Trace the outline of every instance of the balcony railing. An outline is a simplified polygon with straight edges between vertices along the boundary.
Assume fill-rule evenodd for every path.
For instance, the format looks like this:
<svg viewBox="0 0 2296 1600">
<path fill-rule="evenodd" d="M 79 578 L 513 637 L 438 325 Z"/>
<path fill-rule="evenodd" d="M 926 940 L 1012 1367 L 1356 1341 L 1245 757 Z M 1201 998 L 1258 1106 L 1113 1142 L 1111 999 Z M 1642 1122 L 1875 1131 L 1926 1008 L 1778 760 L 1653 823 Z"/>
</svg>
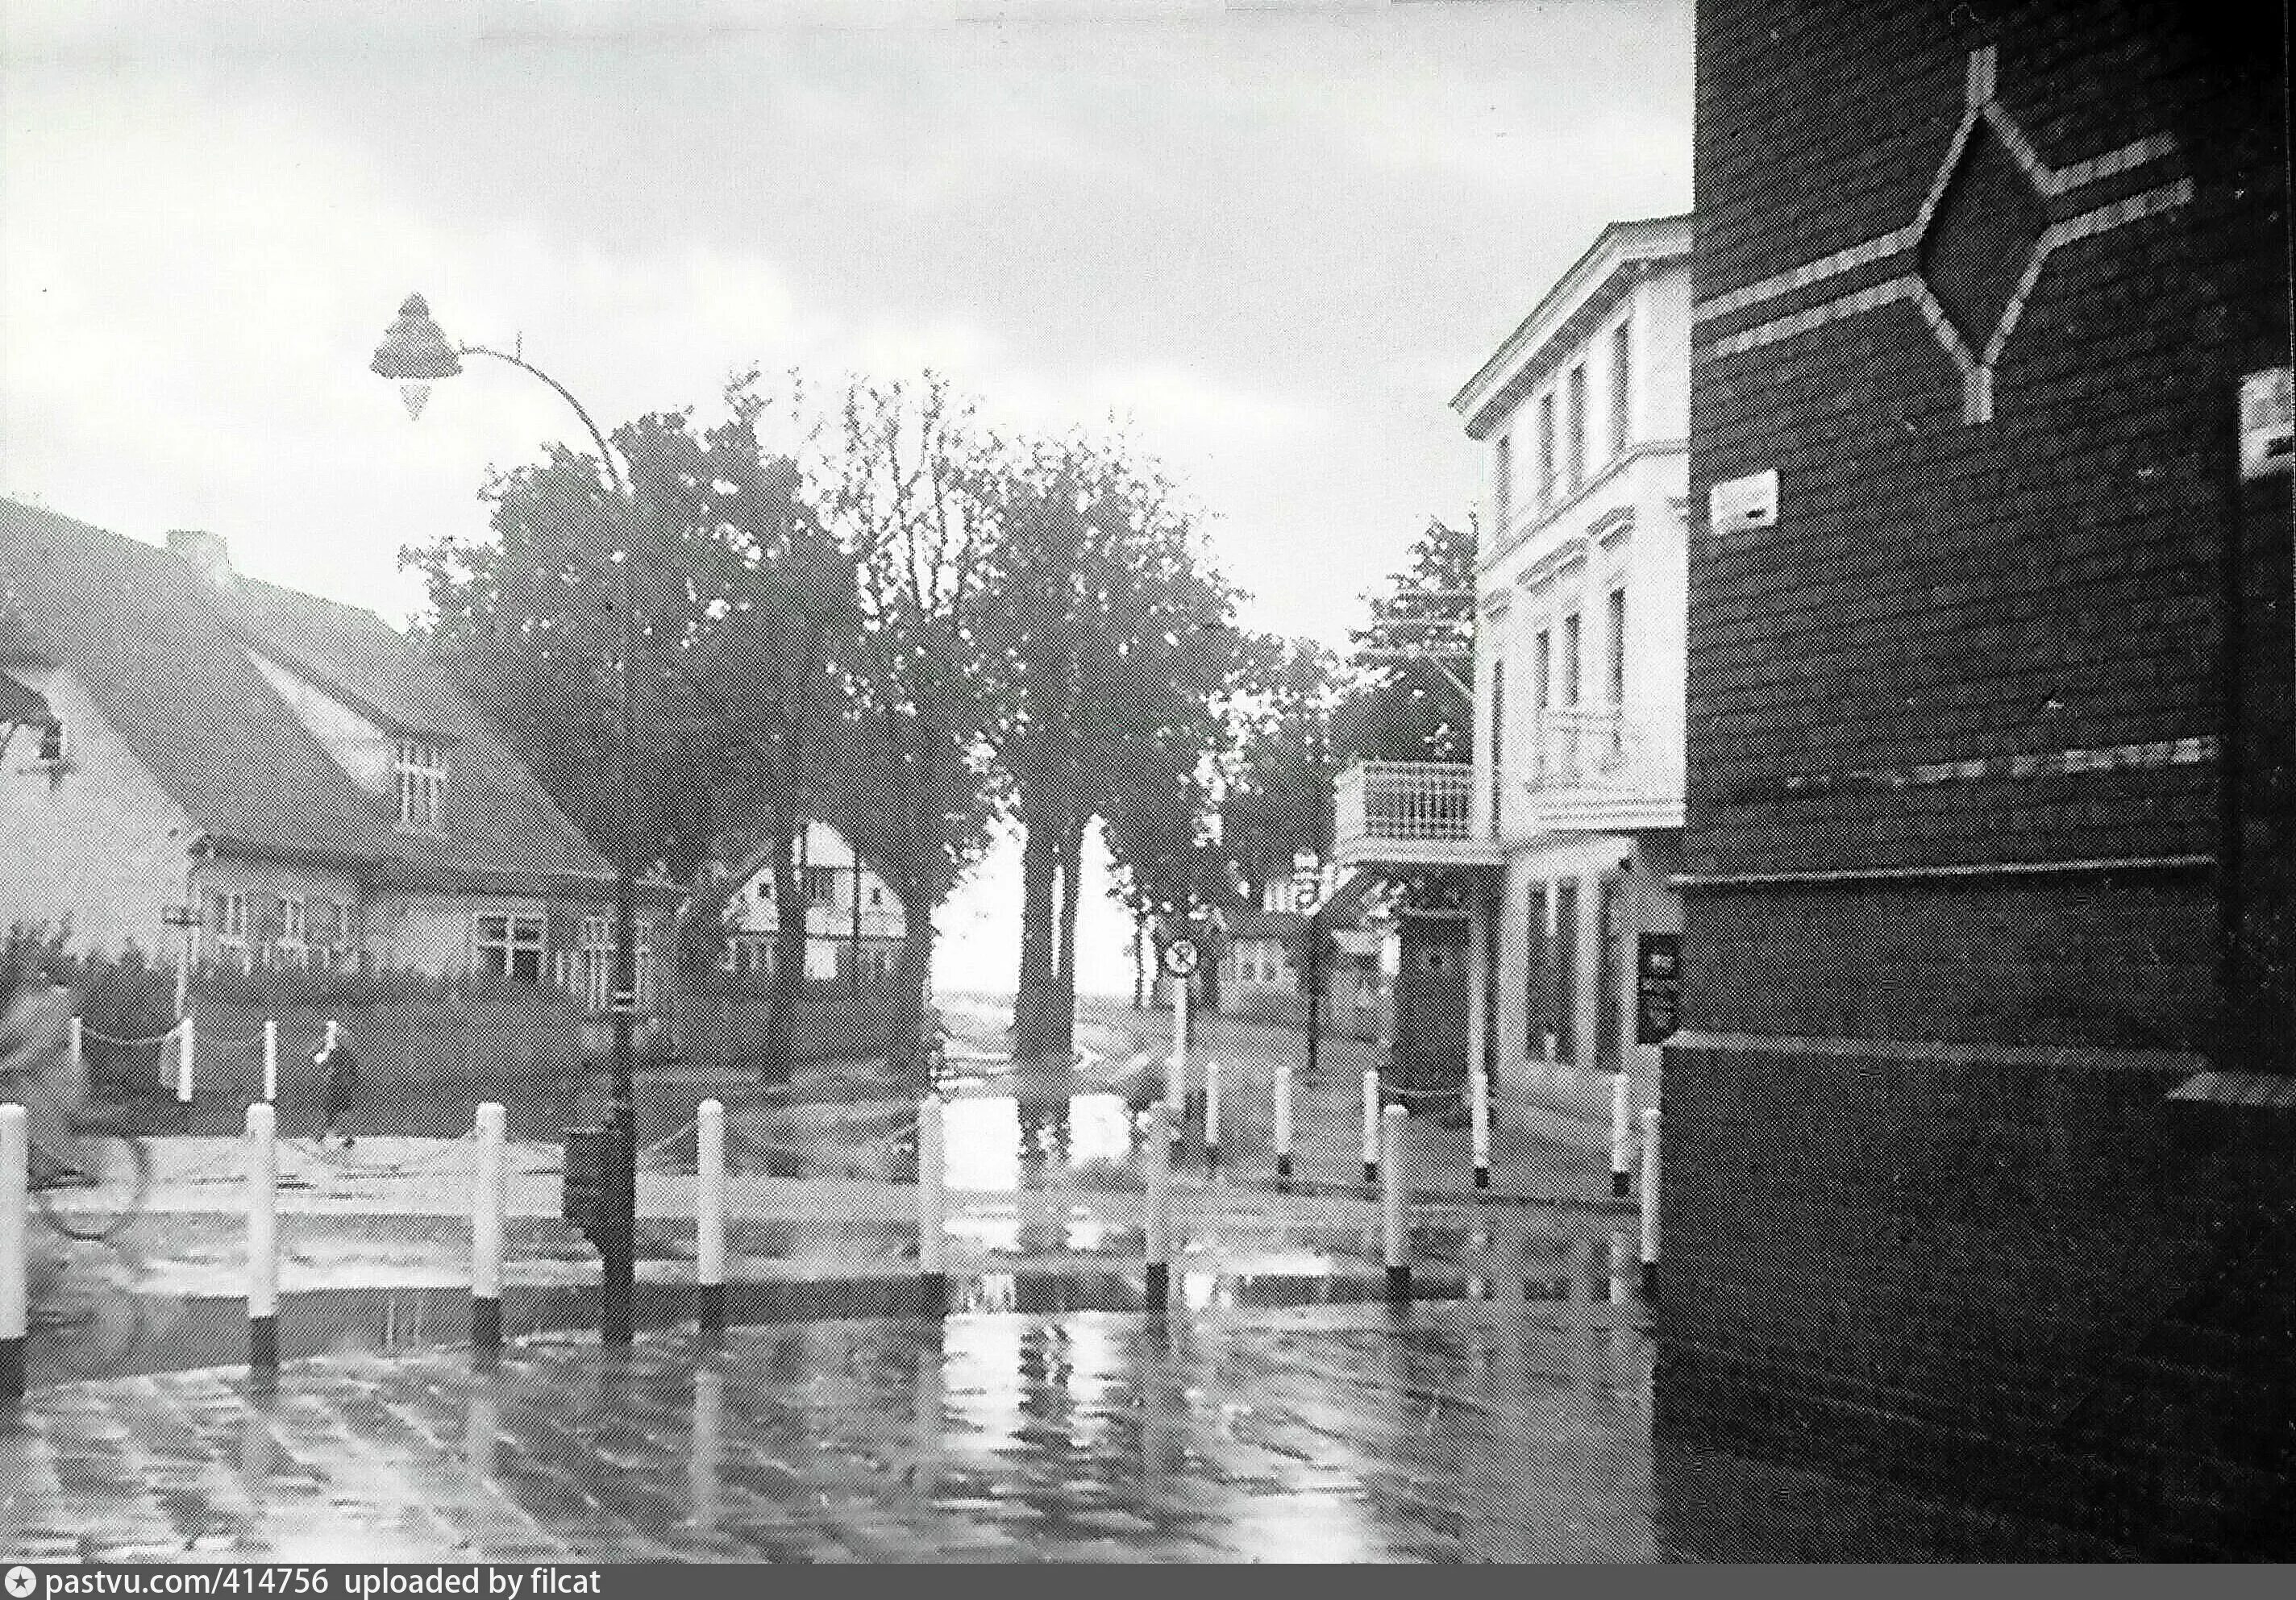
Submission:
<svg viewBox="0 0 2296 1600">
<path fill-rule="evenodd" d="M 1335 784 L 1335 833 L 1338 858 L 1349 865 L 1376 861 L 1463 864 L 1499 859 L 1495 842 L 1475 825 L 1473 769 L 1464 763 L 1356 762 L 1341 772 Z"/>
<path fill-rule="evenodd" d="M 1538 713 L 1528 774 L 1523 775 L 1538 826 L 1678 826 L 1683 800 L 1683 749 L 1678 718 L 1629 707 L 1548 708 Z"/>
</svg>

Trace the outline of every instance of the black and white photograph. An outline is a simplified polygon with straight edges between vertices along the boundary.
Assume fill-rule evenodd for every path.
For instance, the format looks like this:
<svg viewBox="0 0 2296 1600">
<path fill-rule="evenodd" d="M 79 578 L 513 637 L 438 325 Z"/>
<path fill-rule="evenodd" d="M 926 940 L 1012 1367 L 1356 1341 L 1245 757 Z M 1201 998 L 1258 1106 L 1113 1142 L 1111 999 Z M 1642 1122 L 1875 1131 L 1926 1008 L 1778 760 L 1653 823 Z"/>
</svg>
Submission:
<svg viewBox="0 0 2296 1600">
<path fill-rule="evenodd" d="M 2101 1564 L 2296 1562 L 2296 270 L 2287 8 L 2101 0 L 0 0 L 0 1566 L 11 1600 L 166 1564 L 175 1594 L 625 1596 L 694 1563 Z"/>
</svg>

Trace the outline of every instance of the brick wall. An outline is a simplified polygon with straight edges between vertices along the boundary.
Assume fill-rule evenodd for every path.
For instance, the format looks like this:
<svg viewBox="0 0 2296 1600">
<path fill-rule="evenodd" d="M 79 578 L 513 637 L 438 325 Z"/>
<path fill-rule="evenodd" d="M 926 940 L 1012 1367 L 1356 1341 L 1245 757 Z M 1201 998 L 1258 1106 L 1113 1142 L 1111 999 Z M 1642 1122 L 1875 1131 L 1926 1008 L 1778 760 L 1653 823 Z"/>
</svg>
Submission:
<svg viewBox="0 0 2296 1600">
<path fill-rule="evenodd" d="M 1698 45 L 1698 324 L 1693 343 L 1684 1036 L 1669 1055 L 1660 1416 L 1670 1428 L 2063 1509 L 2093 1488 L 2063 1431 L 2075 1397 L 2118 1382 L 2113 1355 L 2234 1261 L 2235 1220 L 2282 1217 L 2292 1202 L 2285 1115 L 2172 1104 L 2162 1097 L 2200 1066 L 2286 1067 L 2291 1017 L 2289 505 L 2287 480 L 2237 480 L 2237 376 L 2290 360 L 2281 41 L 2169 4 L 1832 5 L 1701 0 Z M 1974 233 L 1907 236 L 1989 68 L 1992 103 L 2061 184 L 1982 212 Z M 2049 226 L 2061 232 L 1992 366 L 1988 417 L 1921 303 L 1985 303 L 1988 255 L 2012 261 Z M 2226 859 L 2218 800 L 2228 774 L 2239 790 L 2244 981 L 2228 1005 L 2216 951 Z M 1774 468 L 1782 487 L 1776 527 L 1718 535 L 1702 516 L 1713 483 Z M 2243 618 L 2234 736 L 2224 739 L 2223 628 Z M 2243 547 L 2242 606 L 2224 603 L 2227 536 Z M 2022 170 L 1989 120 L 1991 183 Z M 1943 190 L 1943 217 L 1980 186 L 1974 176 Z M 1833 256 L 1833 271 L 1757 287 Z"/>
</svg>

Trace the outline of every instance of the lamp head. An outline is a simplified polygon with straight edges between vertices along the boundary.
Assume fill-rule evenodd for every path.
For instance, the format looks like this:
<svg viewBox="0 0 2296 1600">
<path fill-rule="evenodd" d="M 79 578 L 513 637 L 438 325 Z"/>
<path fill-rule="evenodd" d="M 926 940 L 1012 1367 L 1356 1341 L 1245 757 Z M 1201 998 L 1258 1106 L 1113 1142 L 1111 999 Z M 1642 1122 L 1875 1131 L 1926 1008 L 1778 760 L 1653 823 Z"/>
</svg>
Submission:
<svg viewBox="0 0 2296 1600">
<path fill-rule="evenodd" d="M 430 382 L 458 374 L 463 370 L 459 357 L 430 316 L 424 298 L 418 294 L 408 296 L 374 354 L 370 369 L 379 375 L 398 382 L 411 418 L 418 415 L 426 401 Z"/>
</svg>

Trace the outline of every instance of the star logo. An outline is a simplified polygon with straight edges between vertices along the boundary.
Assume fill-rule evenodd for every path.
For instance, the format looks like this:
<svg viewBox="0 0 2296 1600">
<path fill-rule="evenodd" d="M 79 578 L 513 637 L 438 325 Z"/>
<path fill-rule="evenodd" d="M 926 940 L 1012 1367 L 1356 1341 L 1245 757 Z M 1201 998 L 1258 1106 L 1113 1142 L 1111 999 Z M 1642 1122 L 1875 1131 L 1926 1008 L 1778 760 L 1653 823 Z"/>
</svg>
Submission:
<svg viewBox="0 0 2296 1600">
<path fill-rule="evenodd" d="M 1702 301 L 1694 312 L 1700 324 L 1740 324 L 1707 342 L 1718 357 L 1751 350 L 1897 301 L 1913 302 L 1963 378 L 1964 423 L 1985 422 L 1992 416 L 1995 369 L 2052 254 L 2071 243 L 2190 202 L 2194 187 L 2188 178 L 2122 193 L 2119 198 L 2076 209 L 2084 193 L 2131 187 L 2123 176 L 2172 156 L 2177 146 L 2170 135 L 2152 135 L 2062 168 L 2046 162 L 1996 94 L 1996 52 L 1989 46 L 1971 53 L 1967 68 L 1964 111 L 1915 217 L 1906 226 L 1781 274 Z M 1743 325 L 1743 314 L 1779 300 L 1802 301 L 1800 308 Z M 1846 278 L 1868 280 L 1860 286 L 1814 298 L 1811 290 Z"/>
<path fill-rule="evenodd" d="M 4 1578 L 4 1586 L 8 1596 L 13 1600 L 25 1600 L 33 1594 L 38 1586 L 37 1575 L 29 1567 L 20 1564 L 9 1567 Z"/>
</svg>

